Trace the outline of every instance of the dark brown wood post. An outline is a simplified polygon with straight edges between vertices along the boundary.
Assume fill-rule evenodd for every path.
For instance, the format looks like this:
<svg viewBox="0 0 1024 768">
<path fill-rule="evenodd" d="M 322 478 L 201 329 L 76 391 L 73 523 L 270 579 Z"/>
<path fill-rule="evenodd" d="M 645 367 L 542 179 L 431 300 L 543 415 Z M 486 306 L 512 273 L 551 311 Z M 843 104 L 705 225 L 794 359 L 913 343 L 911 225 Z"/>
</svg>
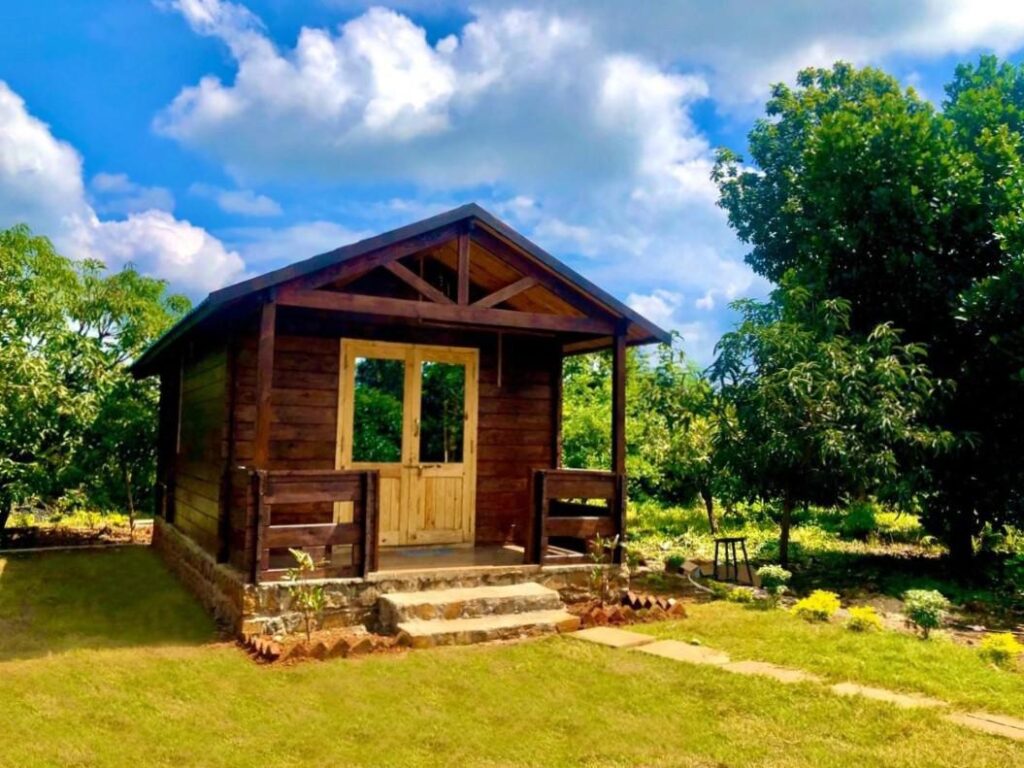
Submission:
<svg viewBox="0 0 1024 768">
<path fill-rule="evenodd" d="M 553 393 L 552 402 L 552 446 L 551 467 L 557 469 L 561 467 L 562 455 L 562 419 L 563 397 L 563 372 L 564 358 L 560 347 L 555 349 L 555 356 L 552 367 L 552 389 Z"/>
<path fill-rule="evenodd" d="M 617 520 L 618 536 L 625 535 L 626 511 L 626 485 L 625 481 L 626 465 L 626 409 L 625 405 L 626 391 L 626 343 L 625 328 L 619 328 L 615 334 L 613 346 L 612 419 L 612 470 L 616 477 L 618 491 L 616 495 L 615 504 L 616 508 L 612 510 L 613 517 Z M 616 552 L 616 559 L 621 556 L 621 547 Z"/>
<path fill-rule="evenodd" d="M 364 535 L 363 542 L 363 555 L 360 575 L 365 579 L 369 573 L 379 570 L 379 471 L 373 470 L 364 473 L 363 512 Z"/>
<path fill-rule="evenodd" d="M 272 391 L 277 303 L 269 301 L 262 305 L 257 355 L 256 388 L 256 415 L 254 457 L 254 466 L 258 469 L 267 469 L 269 464 L 269 453 L 272 408 L 271 397 Z"/>
<path fill-rule="evenodd" d="M 457 304 L 466 306 L 469 302 L 469 277 L 470 255 L 470 240 L 469 225 L 459 234 L 458 241 L 458 270 L 457 293 Z"/>
</svg>

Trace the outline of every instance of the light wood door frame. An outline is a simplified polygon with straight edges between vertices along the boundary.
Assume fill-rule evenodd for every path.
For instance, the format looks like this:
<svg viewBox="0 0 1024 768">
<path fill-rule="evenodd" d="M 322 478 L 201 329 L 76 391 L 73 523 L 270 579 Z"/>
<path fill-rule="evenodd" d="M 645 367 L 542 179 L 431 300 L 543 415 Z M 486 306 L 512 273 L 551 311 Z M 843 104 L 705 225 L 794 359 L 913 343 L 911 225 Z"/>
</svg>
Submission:
<svg viewBox="0 0 1024 768">
<path fill-rule="evenodd" d="M 473 544 L 476 524 L 476 498 L 479 353 L 478 349 L 363 340 L 343 338 L 340 343 L 340 362 L 336 454 L 336 468 L 341 469 L 377 469 L 381 474 L 381 503 L 385 505 L 398 504 L 397 516 L 382 508 L 380 546 L 436 544 Z M 404 368 L 402 443 L 400 461 L 391 463 L 353 462 L 355 364 L 358 358 L 402 360 Z M 465 367 L 463 449 L 463 461 L 458 463 L 421 462 L 419 454 L 419 428 L 421 420 L 422 365 L 425 361 L 461 365 Z M 426 495 L 433 490 L 431 480 L 458 478 L 461 474 L 462 480 L 458 528 L 431 528 L 425 516 L 429 510 Z M 335 518 L 339 523 L 351 520 L 351 504 L 338 503 L 335 507 Z M 393 481 L 398 481 L 398 493 L 394 491 Z"/>
</svg>

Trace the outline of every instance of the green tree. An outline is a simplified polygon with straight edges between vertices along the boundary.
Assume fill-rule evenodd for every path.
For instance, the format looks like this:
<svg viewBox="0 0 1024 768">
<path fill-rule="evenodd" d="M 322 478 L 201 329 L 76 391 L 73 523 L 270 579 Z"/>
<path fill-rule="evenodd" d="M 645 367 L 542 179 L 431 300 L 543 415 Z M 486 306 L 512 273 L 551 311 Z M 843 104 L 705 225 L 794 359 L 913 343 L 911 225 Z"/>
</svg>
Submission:
<svg viewBox="0 0 1024 768">
<path fill-rule="evenodd" d="M 115 505 L 132 511 L 153 485 L 156 394 L 153 382 L 135 382 L 124 367 L 190 306 L 184 297 L 167 295 L 165 283 L 139 275 L 131 267 L 108 276 L 99 262 L 73 262 L 56 253 L 47 238 L 33 235 L 27 227 L 17 226 L 0 232 L 0 368 L 5 373 L 0 379 L 0 532 L 6 523 L 13 505 L 35 499 L 47 504 L 71 489 L 82 489 L 97 506 Z"/>
<path fill-rule="evenodd" d="M 941 447 L 949 438 L 923 425 L 923 415 L 937 388 L 923 362 L 924 350 L 918 345 L 900 343 L 899 333 L 886 323 L 878 326 L 861 342 L 848 337 L 850 306 L 841 299 L 816 300 L 805 288 L 784 286 L 776 291 L 769 302 L 739 301 L 732 306 L 742 315 L 740 324 L 720 340 L 710 375 L 720 391 L 721 414 L 717 450 L 742 481 L 747 495 L 781 503 L 780 561 L 787 565 L 793 508 L 800 503 L 835 503 L 842 496 L 897 496 L 905 487 L 907 460 Z"/>
<path fill-rule="evenodd" d="M 956 436 L 954 449 L 932 457 L 925 468 L 930 483 L 922 489 L 929 527 L 946 538 L 957 561 L 969 559 L 972 538 L 984 523 L 1008 520 L 1024 469 L 1020 452 L 1022 379 L 1019 341 L 1020 317 L 1013 298 L 1024 239 L 1024 168 L 1022 162 L 1023 71 L 984 57 L 977 67 L 959 67 L 942 112 L 883 72 L 843 65 L 800 72 L 795 89 L 776 84 L 762 118 L 748 135 L 753 168 L 732 152 L 722 150 L 714 174 L 728 218 L 742 240 L 753 246 L 746 259 L 756 272 L 778 283 L 788 275 L 823 299 L 844 297 L 850 304 L 850 333 L 862 340 L 884 322 L 903 329 L 902 339 L 927 347 L 929 367 L 938 378 L 955 382 L 952 396 L 935 405 L 928 417 L 933 426 Z"/>
</svg>

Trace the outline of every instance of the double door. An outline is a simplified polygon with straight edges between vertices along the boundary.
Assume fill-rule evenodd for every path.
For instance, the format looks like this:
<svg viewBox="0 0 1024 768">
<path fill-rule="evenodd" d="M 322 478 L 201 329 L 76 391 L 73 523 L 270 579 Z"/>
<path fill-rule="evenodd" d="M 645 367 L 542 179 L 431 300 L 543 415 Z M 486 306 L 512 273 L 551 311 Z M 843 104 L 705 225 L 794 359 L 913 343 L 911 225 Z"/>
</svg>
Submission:
<svg viewBox="0 0 1024 768">
<path fill-rule="evenodd" d="M 380 546 L 472 543 L 475 529 L 476 444 L 479 352 L 474 349 L 343 339 L 341 343 L 337 468 L 376 469 L 380 474 L 379 511 Z M 341 522 L 348 512 L 339 505 L 336 515 Z"/>
</svg>

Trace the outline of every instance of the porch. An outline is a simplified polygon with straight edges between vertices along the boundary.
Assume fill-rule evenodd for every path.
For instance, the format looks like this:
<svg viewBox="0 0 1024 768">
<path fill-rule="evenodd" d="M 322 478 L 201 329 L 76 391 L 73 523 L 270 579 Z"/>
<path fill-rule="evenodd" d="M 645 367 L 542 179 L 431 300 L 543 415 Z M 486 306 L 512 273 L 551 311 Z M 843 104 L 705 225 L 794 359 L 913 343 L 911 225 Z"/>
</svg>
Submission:
<svg viewBox="0 0 1024 768">
<path fill-rule="evenodd" d="M 353 579 L 436 571 L 467 571 L 562 565 L 586 565 L 595 562 L 590 546 L 595 537 L 614 539 L 624 531 L 624 476 L 608 471 L 565 469 L 535 469 L 529 479 L 531 505 L 524 517 L 529 522 L 523 542 L 449 544 L 420 546 L 382 546 L 379 529 L 380 509 L 380 479 L 378 470 L 263 470 L 237 467 L 231 475 L 229 519 L 234 527 L 231 539 L 244 541 L 244 560 L 235 562 L 251 584 L 280 581 L 295 564 L 289 549 L 308 551 L 318 568 L 307 577 L 322 579 Z M 301 505 L 346 505 L 346 519 L 317 523 L 278 523 L 275 517 L 274 506 Z M 619 549 L 608 550 L 605 559 L 610 565 L 618 562 Z"/>
</svg>

